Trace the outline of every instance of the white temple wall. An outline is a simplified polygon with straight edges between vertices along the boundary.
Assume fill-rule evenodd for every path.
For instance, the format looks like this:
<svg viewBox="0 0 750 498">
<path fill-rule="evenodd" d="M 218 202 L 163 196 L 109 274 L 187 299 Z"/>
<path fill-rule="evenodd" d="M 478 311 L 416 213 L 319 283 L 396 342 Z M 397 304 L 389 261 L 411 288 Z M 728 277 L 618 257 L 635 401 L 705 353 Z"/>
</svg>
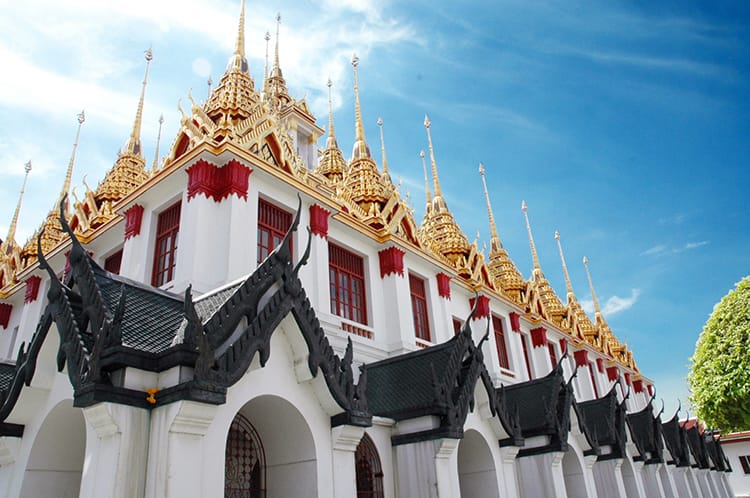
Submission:
<svg viewBox="0 0 750 498">
<path fill-rule="evenodd" d="M 517 476 L 521 498 L 536 498 L 540 497 L 553 498 L 562 498 L 567 496 L 564 476 L 561 463 L 564 456 L 563 451 L 538 455 L 517 458 Z"/>
</svg>

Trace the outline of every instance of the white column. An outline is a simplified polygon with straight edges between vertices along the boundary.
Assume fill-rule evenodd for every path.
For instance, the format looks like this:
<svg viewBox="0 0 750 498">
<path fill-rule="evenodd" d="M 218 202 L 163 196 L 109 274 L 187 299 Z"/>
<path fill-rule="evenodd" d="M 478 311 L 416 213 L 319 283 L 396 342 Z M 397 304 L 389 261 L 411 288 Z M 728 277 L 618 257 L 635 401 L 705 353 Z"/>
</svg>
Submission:
<svg viewBox="0 0 750 498">
<path fill-rule="evenodd" d="M 687 473 L 689 469 L 686 467 L 676 467 L 672 470 L 673 476 L 673 480 L 675 484 L 676 492 L 676 496 L 683 498 L 697 498 L 693 493 L 688 483 L 688 477 Z"/>
<path fill-rule="evenodd" d="M 609 497 L 624 498 L 627 496 L 621 471 L 622 459 L 612 459 L 594 463 L 592 468 L 597 494 L 597 496 L 604 497 Z"/>
<path fill-rule="evenodd" d="M 634 475 L 634 481 L 637 489 L 638 497 L 646 497 L 648 496 L 644 487 L 643 476 L 642 478 L 643 469 L 645 466 L 643 461 L 634 462 L 632 464 Z"/>
<path fill-rule="evenodd" d="M 500 448 L 501 461 L 500 462 L 500 468 L 498 472 L 500 479 L 499 488 L 501 491 L 501 496 L 508 498 L 518 498 L 521 496 L 519 490 L 518 476 L 516 468 L 517 461 L 516 457 L 520 447 L 510 446 Z"/>
<path fill-rule="evenodd" d="M 661 463 L 663 464 L 658 464 L 658 473 L 662 486 L 665 498 L 677 498 L 679 495 L 677 491 L 676 485 L 672 471 L 675 468 L 669 466 L 665 463 Z"/>
<path fill-rule="evenodd" d="M 520 494 L 522 498 L 534 498 L 538 497 L 553 498 L 563 498 L 567 497 L 563 472 L 561 464 L 564 452 L 554 452 L 540 455 L 529 456 L 517 459 L 518 478 Z"/>
<path fill-rule="evenodd" d="M 649 498 L 654 497 L 661 498 L 665 497 L 660 480 L 657 474 L 657 465 L 652 464 L 650 465 L 644 465 L 640 473 L 643 481 L 643 484 L 646 494 Z"/>
<path fill-rule="evenodd" d="M 356 479 L 356 468 L 355 453 L 358 445 L 364 433 L 364 428 L 347 425 L 344 425 L 332 428 L 333 465 L 334 481 L 333 486 L 335 498 L 347 498 L 357 496 Z"/>
<path fill-rule="evenodd" d="M 411 303 L 407 274 L 401 275 L 393 273 L 382 278 L 383 300 L 383 307 L 386 311 L 383 316 L 384 326 L 382 330 L 390 336 L 387 338 L 388 348 L 394 355 L 415 350 L 416 342 Z M 430 323 L 433 339 L 435 334 L 435 323 Z"/>
<path fill-rule="evenodd" d="M 460 496 L 457 467 L 457 448 L 460 440 L 454 439 L 441 439 L 400 445 L 395 448 L 398 480 L 397 487 L 397 495 L 402 497 L 419 498 L 454 497 Z"/>
<path fill-rule="evenodd" d="M 132 498 L 143 497 L 146 483 L 146 466 L 148 450 L 150 416 L 148 410 L 106 402 L 84 408 L 83 413 L 87 422 L 86 453 L 82 478 L 80 496 L 94 498 L 104 497 L 123 498 Z"/>
<path fill-rule="evenodd" d="M 204 437 L 216 413 L 217 406 L 189 401 L 180 401 L 151 410 L 151 433 L 148 449 L 148 470 L 146 482 L 146 497 L 179 498 L 202 497 L 204 461 L 205 458 L 224 458 L 224 455 L 206 455 L 205 451 Z"/>
<path fill-rule="evenodd" d="M 308 263 L 301 268 L 299 275 L 311 304 L 313 309 L 328 313 L 330 312 L 329 265 L 328 260 L 329 255 L 327 239 L 319 235 L 311 235 L 310 257 Z M 307 230 L 299 230 L 299 251 L 295 251 L 297 262 L 307 242 Z"/>
<path fill-rule="evenodd" d="M 711 488 L 709 484 L 709 469 L 697 469 L 695 473 L 697 479 L 701 494 L 705 498 L 716 498 L 712 492 Z"/>
</svg>

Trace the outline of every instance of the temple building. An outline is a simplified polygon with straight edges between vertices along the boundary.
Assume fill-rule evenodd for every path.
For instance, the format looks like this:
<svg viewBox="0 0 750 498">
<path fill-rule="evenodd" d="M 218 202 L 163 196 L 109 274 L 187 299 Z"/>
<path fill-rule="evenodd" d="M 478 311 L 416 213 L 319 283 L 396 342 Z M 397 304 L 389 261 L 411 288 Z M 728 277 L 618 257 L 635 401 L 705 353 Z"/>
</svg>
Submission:
<svg viewBox="0 0 750 498">
<path fill-rule="evenodd" d="M 382 125 L 378 155 L 365 135 L 360 99 L 359 58 L 352 59 L 355 140 L 348 158 L 336 139 L 329 82 L 329 113 L 324 129 L 303 100 L 290 95 L 279 58 L 277 28 L 275 51 L 260 82 L 251 72 L 245 53 L 245 6 L 242 2 L 234 51 L 225 71 L 205 102 L 181 109 L 181 127 L 162 160 L 149 167 L 141 142 L 141 123 L 152 53 L 147 51 L 145 72 L 132 133 L 96 187 L 71 192 L 71 177 L 85 116 L 81 112 L 68 168 L 59 195 L 31 239 L 20 245 L 15 236 L 26 180 L 6 238 L 0 243 L 0 495 L 7 497 L 403 497 L 732 497 L 726 474 L 732 469 L 715 434 L 686 426 L 654 409 L 655 385 L 607 323 L 599 307 L 587 260 L 585 265 L 596 310 L 593 319 L 585 313 L 571 285 L 560 236 L 556 236 L 567 289 L 561 300 L 540 266 L 532 229 L 532 207 L 522 204 L 533 262 L 532 275 L 523 276 L 502 244 L 481 164 L 474 188 L 483 196 L 491 237 L 488 253 L 463 233 L 439 184 L 441 143 L 433 143 L 431 119 L 424 119 L 425 212 L 421 221 L 390 176 Z"/>
</svg>

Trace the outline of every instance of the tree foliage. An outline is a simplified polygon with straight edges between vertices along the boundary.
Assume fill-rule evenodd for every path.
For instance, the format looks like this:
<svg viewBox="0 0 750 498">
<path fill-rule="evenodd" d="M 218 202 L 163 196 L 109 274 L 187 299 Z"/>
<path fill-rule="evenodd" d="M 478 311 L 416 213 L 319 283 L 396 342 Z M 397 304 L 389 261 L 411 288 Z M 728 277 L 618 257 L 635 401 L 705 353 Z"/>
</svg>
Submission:
<svg viewBox="0 0 750 498">
<path fill-rule="evenodd" d="M 750 428 L 750 277 L 746 277 L 717 304 L 705 325 L 697 343 L 695 352 L 692 358 L 692 369 L 688 377 L 691 389 L 690 400 L 698 415 L 707 425 L 727 431 L 734 430 L 745 430 Z"/>
</svg>

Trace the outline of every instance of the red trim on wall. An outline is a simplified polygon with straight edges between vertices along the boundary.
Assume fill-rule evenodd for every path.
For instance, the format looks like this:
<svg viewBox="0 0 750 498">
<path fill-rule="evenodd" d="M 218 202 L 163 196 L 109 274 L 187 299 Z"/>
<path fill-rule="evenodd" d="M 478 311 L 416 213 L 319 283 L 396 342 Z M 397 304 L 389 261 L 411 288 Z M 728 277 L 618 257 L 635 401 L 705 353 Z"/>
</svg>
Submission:
<svg viewBox="0 0 750 498">
<path fill-rule="evenodd" d="M 574 356 L 577 367 L 587 366 L 589 363 L 588 354 L 588 350 L 579 350 L 574 352 Z"/>
<path fill-rule="evenodd" d="M 635 393 L 642 393 L 644 389 L 643 388 L 643 381 L 639 379 L 640 380 L 637 380 L 633 381 L 633 388 Z"/>
<path fill-rule="evenodd" d="M 126 241 L 130 238 L 140 234 L 143 213 L 144 211 L 144 207 L 136 203 L 124 212 L 126 222 L 125 227 L 124 238 Z"/>
<path fill-rule="evenodd" d="M 649 396 L 651 396 L 652 397 L 654 395 L 653 386 L 652 384 L 648 384 L 646 385 Z"/>
<path fill-rule="evenodd" d="M 624 375 L 625 381 L 627 385 L 631 385 L 631 374 L 626 372 Z"/>
<path fill-rule="evenodd" d="M 328 233 L 328 218 L 331 212 L 316 204 L 312 204 L 309 209 L 310 213 L 310 230 L 313 235 L 317 235 L 326 240 Z"/>
<path fill-rule="evenodd" d="M 379 258 L 381 279 L 391 274 L 397 274 L 404 277 L 404 268 L 403 259 L 405 252 L 395 246 L 391 246 L 378 252 Z"/>
<path fill-rule="evenodd" d="M 538 327 L 530 330 L 530 332 L 532 341 L 532 345 L 534 348 L 539 347 L 543 347 L 547 345 L 548 341 L 546 335 L 546 329 L 543 327 Z"/>
<path fill-rule="evenodd" d="M 490 313 L 490 301 L 488 297 L 483 295 L 478 296 L 479 301 L 477 305 L 477 309 L 475 315 L 471 318 L 474 320 L 488 317 Z M 470 308 L 473 309 L 475 304 L 476 298 L 470 298 L 469 300 Z"/>
<path fill-rule="evenodd" d="M 597 358 L 596 360 L 596 364 L 598 372 L 600 373 L 604 373 L 604 363 L 602 358 Z"/>
<path fill-rule="evenodd" d="M 444 298 L 450 299 L 451 295 L 450 286 L 451 277 L 443 273 L 439 273 L 436 275 L 437 279 L 438 295 Z"/>
<path fill-rule="evenodd" d="M 12 311 L 12 304 L 0 303 L 0 326 L 7 329 L 9 324 L 10 318 Z"/>
<path fill-rule="evenodd" d="M 29 277 L 26 281 L 26 288 L 24 300 L 25 303 L 29 303 L 33 302 L 37 299 L 41 280 L 39 276 L 34 275 Z"/>
<path fill-rule="evenodd" d="M 207 199 L 212 198 L 216 203 L 233 194 L 240 198 L 247 199 L 249 184 L 249 177 L 252 170 L 234 159 L 229 161 L 220 167 L 202 159 L 200 159 L 186 170 L 188 177 L 188 201 L 199 194 L 204 194 Z"/>
<path fill-rule="evenodd" d="M 608 380 L 612 382 L 616 381 L 618 377 L 619 371 L 618 373 L 618 368 L 615 366 L 611 366 L 606 369 Z"/>
<path fill-rule="evenodd" d="M 561 354 L 565 354 L 567 352 L 568 344 L 567 340 L 564 338 L 559 340 L 559 342 L 561 350 Z"/>
<path fill-rule="evenodd" d="M 516 332 L 520 332 L 521 328 L 520 327 L 520 316 L 519 314 L 514 312 L 510 312 L 509 315 L 511 325 L 511 329 Z"/>
</svg>

